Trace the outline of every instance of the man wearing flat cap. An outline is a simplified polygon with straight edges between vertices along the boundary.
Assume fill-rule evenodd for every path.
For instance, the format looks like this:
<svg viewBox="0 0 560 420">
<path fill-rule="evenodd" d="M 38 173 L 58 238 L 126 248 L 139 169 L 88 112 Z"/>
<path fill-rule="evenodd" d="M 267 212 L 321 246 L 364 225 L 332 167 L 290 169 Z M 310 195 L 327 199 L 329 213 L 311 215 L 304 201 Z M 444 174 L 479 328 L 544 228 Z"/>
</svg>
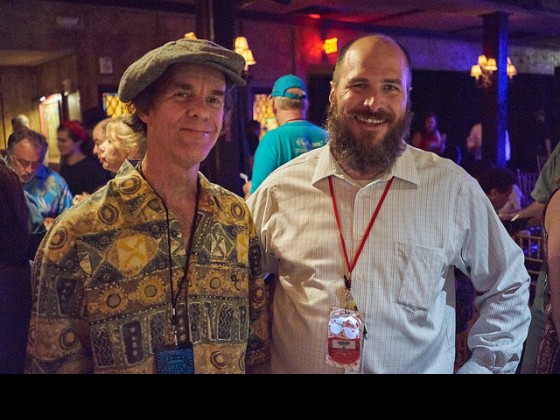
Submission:
<svg viewBox="0 0 560 420">
<path fill-rule="evenodd" d="M 26 372 L 35 373 L 244 373 L 266 365 L 269 349 L 266 295 L 260 263 L 260 251 L 253 220 L 243 199 L 206 179 L 198 169 L 217 141 L 232 106 L 231 89 L 245 82 L 241 76 L 245 63 L 242 56 L 207 40 L 180 39 L 152 50 L 130 66 L 122 77 L 119 88 L 120 99 L 128 104 L 132 114 L 131 127 L 147 136 L 147 151 L 139 163 L 125 162 L 113 180 L 57 219 L 38 251 L 33 278 L 35 288 Z"/>
</svg>

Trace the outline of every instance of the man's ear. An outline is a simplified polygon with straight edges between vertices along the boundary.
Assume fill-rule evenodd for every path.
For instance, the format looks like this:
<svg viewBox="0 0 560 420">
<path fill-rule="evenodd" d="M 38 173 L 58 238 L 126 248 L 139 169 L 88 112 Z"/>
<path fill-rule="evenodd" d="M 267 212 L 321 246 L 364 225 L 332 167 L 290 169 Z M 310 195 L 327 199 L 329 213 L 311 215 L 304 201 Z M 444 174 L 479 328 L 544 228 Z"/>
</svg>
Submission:
<svg viewBox="0 0 560 420">
<path fill-rule="evenodd" d="M 138 110 L 136 110 L 137 114 L 140 119 L 140 120 L 146 124 L 150 121 L 150 111 L 146 113 L 147 112 L 142 112 Z"/>
<path fill-rule="evenodd" d="M 331 81 L 330 84 L 329 102 L 330 103 L 332 103 L 333 102 L 334 94 L 336 87 L 333 81 Z"/>
</svg>

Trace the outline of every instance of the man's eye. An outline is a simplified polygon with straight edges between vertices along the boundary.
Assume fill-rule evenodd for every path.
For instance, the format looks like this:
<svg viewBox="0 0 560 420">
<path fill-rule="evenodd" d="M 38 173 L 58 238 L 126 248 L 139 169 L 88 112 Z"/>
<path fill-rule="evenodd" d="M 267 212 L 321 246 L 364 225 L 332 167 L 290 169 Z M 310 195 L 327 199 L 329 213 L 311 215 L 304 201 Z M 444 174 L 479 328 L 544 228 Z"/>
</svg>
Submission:
<svg viewBox="0 0 560 420">
<path fill-rule="evenodd" d="M 188 98 L 190 96 L 190 92 L 188 91 L 178 91 L 180 92 L 176 92 L 174 96 L 175 96 L 182 99 Z"/>
<path fill-rule="evenodd" d="M 398 87 L 394 85 L 386 85 L 384 88 L 384 90 L 389 91 L 399 91 L 399 87 Z"/>
<path fill-rule="evenodd" d="M 219 97 L 212 97 L 208 99 L 208 103 L 211 105 L 215 106 L 219 106 L 222 105 L 223 101 L 223 99 Z"/>
</svg>

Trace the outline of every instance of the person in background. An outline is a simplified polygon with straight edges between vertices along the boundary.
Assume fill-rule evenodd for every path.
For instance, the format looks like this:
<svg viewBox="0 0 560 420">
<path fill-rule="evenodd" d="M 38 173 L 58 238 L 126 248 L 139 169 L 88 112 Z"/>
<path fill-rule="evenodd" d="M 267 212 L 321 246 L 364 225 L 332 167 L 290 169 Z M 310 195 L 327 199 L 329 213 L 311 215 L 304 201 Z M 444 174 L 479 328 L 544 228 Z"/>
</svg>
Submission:
<svg viewBox="0 0 560 420">
<path fill-rule="evenodd" d="M 467 150 L 471 155 L 474 161 L 482 160 L 482 123 L 477 123 L 472 127 L 470 132 L 466 140 Z M 509 134 L 506 129 L 505 136 L 505 161 L 509 163 L 511 156 L 511 147 L 510 143 Z"/>
<path fill-rule="evenodd" d="M 440 132 L 438 128 L 438 123 L 436 113 L 430 112 L 425 116 L 422 129 L 413 134 L 411 142 L 412 146 L 441 155 L 445 149 L 445 137 Z"/>
<path fill-rule="evenodd" d="M 100 157 L 100 152 L 99 147 L 105 140 L 105 128 L 107 124 L 112 118 L 108 117 L 95 124 L 91 132 L 92 132 L 93 147 L 92 154 L 96 156 L 101 166 L 103 166 L 103 163 Z M 82 201 L 91 194 L 84 192 L 74 196 L 73 200 L 73 204 L 77 204 L 77 203 Z M 114 177 L 114 173 L 110 171 L 105 170 L 105 173 L 108 179 L 112 179 Z"/>
<path fill-rule="evenodd" d="M 264 272 L 276 273 L 272 311 L 272 373 L 454 373 L 456 321 L 454 267 L 469 275 L 478 295 L 476 301 L 479 316 L 470 329 L 468 341 L 471 357 L 458 369 L 457 373 L 515 373 L 530 320 L 528 304 L 530 277 L 524 265 L 524 254 L 508 234 L 478 182 L 463 169 L 449 160 L 407 144 L 412 116 L 410 109 L 411 67 L 408 55 L 396 41 L 384 35 L 369 35 L 350 42 L 340 52 L 332 78 L 326 127 L 331 138 L 326 146 L 297 157 L 271 174 L 247 200 L 263 247 Z"/>
<path fill-rule="evenodd" d="M 72 194 L 65 180 L 59 173 L 44 165 L 45 158 L 48 146 L 46 139 L 43 135 L 35 131 L 23 128 L 15 132 L 12 143 L 8 147 L 6 161 L 19 177 L 24 189 L 33 199 L 42 215 L 44 224 L 48 229 L 56 217 L 72 206 Z"/>
<path fill-rule="evenodd" d="M 28 207 L 29 233 L 29 246 L 27 252 L 28 259 L 32 261 L 34 258 L 39 245 L 46 232 L 46 226 L 43 220 L 43 216 L 40 211 L 39 206 L 35 198 L 28 191 L 23 190 L 25 199 Z M 12 119 L 12 126 L 16 131 L 28 129 L 29 119 L 24 115 L 22 114 Z M 9 139 L 9 144 L 14 143 L 16 138 L 13 132 Z M 17 174 L 15 166 L 14 167 L 8 166 L 8 167 Z M 7 163 L 8 158 L 2 163 Z M 20 179 L 20 183 L 23 183 L 22 179 Z"/>
<path fill-rule="evenodd" d="M 98 106 L 87 109 L 83 113 L 81 122 L 83 126 L 86 130 L 89 136 L 93 142 L 93 148 L 92 153 L 96 156 L 98 155 L 97 146 L 104 140 L 102 130 L 104 126 L 110 119 L 107 113 L 103 107 L 96 107 Z"/>
<path fill-rule="evenodd" d="M 546 262 L 545 277 L 543 291 L 543 302 L 545 317 L 544 330 L 539 345 L 536 363 L 535 374 L 560 374 L 560 194 L 557 194 L 558 188 L 552 194 L 545 207 L 543 219 L 543 237 Z"/>
<path fill-rule="evenodd" d="M 118 94 L 131 112 L 133 130 L 146 136 L 147 149 L 143 159 L 135 165 L 126 160 L 113 180 L 59 217 L 41 244 L 33 274 L 34 290 L 26 368 L 27 373 L 240 373 L 257 371 L 269 357 L 268 309 L 255 226 L 244 199 L 218 185 L 210 183 L 199 170 L 200 164 L 208 155 L 228 123 L 233 104 L 232 93 L 235 86 L 245 84 L 242 74 L 245 64 L 242 56 L 207 40 L 182 38 L 150 51 L 128 67 L 121 78 Z"/>
<path fill-rule="evenodd" d="M 512 234 L 512 227 L 506 222 L 511 218 L 510 214 L 521 209 L 521 204 L 523 201 L 524 196 L 518 185 L 516 176 L 508 168 L 499 168 L 492 162 L 486 159 L 471 161 L 465 168 L 479 183 L 487 195 L 496 209 L 501 220 L 505 223 Z M 503 197 L 506 191 L 510 191 L 507 197 Z M 509 182 L 513 181 L 512 188 L 509 188 Z M 495 207 L 498 203 L 502 205 L 499 207 Z"/>
<path fill-rule="evenodd" d="M 558 187 L 552 193 L 543 210 L 542 233 L 545 259 L 538 281 L 543 275 L 542 296 L 542 303 L 544 316 L 540 340 L 537 344 L 534 365 L 534 371 L 524 371 L 520 373 L 553 374 L 560 374 L 560 264 L 560 225 L 558 221 L 560 217 L 560 194 L 557 194 Z M 525 356 L 522 362 L 526 363 Z"/>
<path fill-rule="evenodd" d="M 509 219 L 516 218 L 527 221 L 523 225 L 523 229 L 541 226 L 545 207 L 552 194 L 560 185 L 560 144 L 557 144 L 540 172 L 534 188 L 530 194 L 534 201 L 526 207 L 517 212 L 509 214 Z M 520 364 L 519 373 L 524 374 L 532 374 L 536 373 L 537 361 L 539 346 L 545 330 L 545 324 L 546 318 L 544 306 L 544 300 L 547 264 L 546 258 L 539 271 L 539 275 L 536 282 L 533 302 L 531 306 L 531 319 L 528 334 Z"/>
<path fill-rule="evenodd" d="M 503 211 L 504 207 L 508 204 L 516 181 L 516 178 L 513 172 L 506 168 L 491 166 L 482 171 L 477 179 L 479 182 L 482 189 L 488 197 L 492 205 L 498 214 Z M 520 206 L 516 209 L 519 210 Z"/>
<path fill-rule="evenodd" d="M 525 195 L 523 193 L 520 188 L 514 174 L 514 183 L 511 191 L 505 204 L 498 210 L 498 214 L 501 219 L 505 220 L 509 219 L 509 215 L 514 212 L 521 210 Z"/>
<path fill-rule="evenodd" d="M 531 128 L 531 132 L 533 140 L 532 143 L 536 146 L 538 154 L 545 156 L 547 160 L 553 150 L 552 133 L 552 129 L 546 118 L 546 114 L 543 107 L 539 107 L 533 114 L 533 122 Z"/>
<path fill-rule="evenodd" d="M 33 261 L 41 241 L 46 233 L 47 229 L 37 203 L 33 197 L 25 190 L 24 193 L 28 207 L 29 215 L 29 223 L 30 243 L 27 254 L 29 260 Z"/>
<path fill-rule="evenodd" d="M 20 114 L 11 119 L 12 132 L 8 138 L 8 147 L 14 140 L 13 133 L 18 130 L 22 128 L 30 128 L 30 121 L 28 117 L 24 114 Z"/>
<path fill-rule="evenodd" d="M 92 137 L 94 144 L 93 150 L 93 154 L 96 155 L 100 163 L 102 164 L 100 157 L 100 151 L 99 147 L 105 140 L 105 132 L 107 123 L 111 120 L 110 116 L 109 118 L 104 119 L 97 123 L 94 127 L 92 131 Z"/>
<path fill-rule="evenodd" d="M 268 175 L 277 168 L 294 158 L 310 150 L 323 146 L 327 143 L 327 132 L 322 128 L 306 120 L 306 115 L 308 107 L 307 90 L 303 80 L 295 75 L 289 74 L 276 79 L 270 97 L 272 104 L 272 109 L 278 123 L 278 127 L 267 132 L 262 138 L 255 152 L 250 190 L 250 194 L 254 192 Z M 244 193 L 248 187 L 244 185 Z"/>
<path fill-rule="evenodd" d="M 80 194 L 90 194 L 106 184 L 110 177 L 94 157 L 92 150 L 93 146 L 92 141 L 84 127 L 77 121 L 63 121 L 59 126 L 57 130 L 57 145 L 61 155 L 61 159 L 59 173 L 66 181 L 75 199 Z"/>
<path fill-rule="evenodd" d="M 127 115 L 122 115 L 111 119 L 105 127 L 105 140 L 99 147 L 100 152 L 99 158 L 102 163 L 103 168 L 116 174 L 126 159 L 136 161 L 141 160 L 145 153 L 146 147 L 145 134 L 133 131 L 130 125 L 130 117 Z"/>
<path fill-rule="evenodd" d="M 30 121 L 28 117 L 24 114 L 20 114 L 16 116 L 11 120 L 12 131 L 14 132 L 20 129 L 21 128 L 30 128 Z"/>
<path fill-rule="evenodd" d="M 544 165 L 546 161 L 550 156 L 555 145 L 553 142 L 552 128 L 546 117 L 545 109 L 541 106 L 536 108 L 531 114 L 531 118 L 524 126 L 521 146 L 517 165 L 521 170 L 529 172 L 539 172 Z"/>
<path fill-rule="evenodd" d="M 93 130 L 98 123 L 105 119 L 109 117 L 103 107 L 96 107 L 98 106 L 86 109 L 82 114 L 81 122 L 83 126 L 91 137 L 93 137 Z"/>
<path fill-rule="evenodd" d="M 22 187 L 17 175 L 8 167 L 4 161 L 0 159 L 0 246 L 2 250 L 0 254 L 0 374 L 16 374 L 23 373 L 31 306 L 31 268 L 27 250 L 30 246 L 29 223 L 28 208 Z"/>
</svg>

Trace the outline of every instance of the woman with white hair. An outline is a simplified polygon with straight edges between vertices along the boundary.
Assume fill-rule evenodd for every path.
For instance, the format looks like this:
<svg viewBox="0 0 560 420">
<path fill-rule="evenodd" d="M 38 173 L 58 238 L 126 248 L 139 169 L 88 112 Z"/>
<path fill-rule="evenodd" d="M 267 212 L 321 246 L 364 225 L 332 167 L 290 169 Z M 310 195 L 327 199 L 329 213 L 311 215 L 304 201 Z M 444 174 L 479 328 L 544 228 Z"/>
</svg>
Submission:
<svg viewBox="0 0 560 420">
<path fill-rule="evenodd" d="M 104 168 L 116 174 L 125 160 L 140 160 L 144 155 L 146 148 L 146 143 L 145 136 L 139 133 L 133 131 L 127 123 L 129 115 L 124 115 L 110 119 L 105 128 L 105 141 L 99 145 L 99 158 Z"/>
</svg>

